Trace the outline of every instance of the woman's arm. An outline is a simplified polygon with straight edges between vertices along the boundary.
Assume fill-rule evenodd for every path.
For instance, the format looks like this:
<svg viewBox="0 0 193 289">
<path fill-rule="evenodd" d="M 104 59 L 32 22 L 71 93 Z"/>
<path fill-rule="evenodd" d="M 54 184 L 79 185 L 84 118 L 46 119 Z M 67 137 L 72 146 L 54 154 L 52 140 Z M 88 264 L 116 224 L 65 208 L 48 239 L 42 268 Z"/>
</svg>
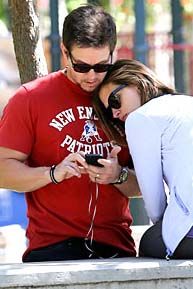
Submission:
<svg viewBox="0 0 193 289">
<path fill-rule="evenodd" d="M 125 125 L 126 135 L 129 148 L 134 164 L 134 166 L 140 189 L 144 200 L 147 213 L 153 223 L 157 222 L 162 217 L 166 207 L 166 195 L 164 189 L 162 166 L 161 151 L 161 135 L 159 129 L 151 118 L 145 116 L 137 112 L 133 112 L 128 118 Z"/>
</svg>

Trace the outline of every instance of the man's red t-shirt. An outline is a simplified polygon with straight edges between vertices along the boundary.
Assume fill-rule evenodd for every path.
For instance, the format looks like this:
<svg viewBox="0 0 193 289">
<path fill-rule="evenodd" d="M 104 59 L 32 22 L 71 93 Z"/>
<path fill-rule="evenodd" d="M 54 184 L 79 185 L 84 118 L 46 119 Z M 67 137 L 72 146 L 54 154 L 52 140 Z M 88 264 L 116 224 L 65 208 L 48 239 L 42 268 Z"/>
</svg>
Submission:
<svg viewBox="0 0 193 289">
<path fill-rule="evenodd" d="M 91 119 L 92 110 L 91 103 L 91 95 L 67 79 L 63 72 L 59 71 L 38 79 L 22 86 L 10 100 L 4 111 L 0 124 L 0 146 L 5 147 L 22 152 L 28 155 L 28 165 L 32 167 L 49 166 L 60 163 L 69 153 L 81 151 L 88 153 L 101 153 L 106 156 L 112 148 L 102 130 L 96 127 Z M 52 244 L 73 237 L 85 238 L 91 225 L 92 211 L 95 205 L 94 200 L 89 213 L 89 203 L 91 195 L 95 196 L 96 184 L 91 182 L 86 174 L 80 178 L 72 177 L 56 185 L 52 183 L 35 191 L 26 193 L 29 223 L 26 234 L 29 242 L 27 251 Z M 128 199 L 112 185 L 99 185 L 99 191 L 96 215 L 94 222 L 94 240 L 115 246 L 129 252 L 132 256 L 136 255 L 130 227 L 132 220 L 128 207 Z M 127 164 L 128 158 L 128 152 L 122 152 L 122 164 Z"/>
</svg>

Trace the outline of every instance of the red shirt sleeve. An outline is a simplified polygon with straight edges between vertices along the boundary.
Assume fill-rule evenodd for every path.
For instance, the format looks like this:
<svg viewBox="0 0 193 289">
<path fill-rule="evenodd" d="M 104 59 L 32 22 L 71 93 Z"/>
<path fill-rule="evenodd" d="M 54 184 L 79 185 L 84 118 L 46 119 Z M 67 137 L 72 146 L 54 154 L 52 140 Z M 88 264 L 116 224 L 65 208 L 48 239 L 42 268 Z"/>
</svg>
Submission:
<svg viewBox="0 0 193 289">
<path fill-rule="evenodd" d="M 6 106 L 3 111 L 3 114 L 0 121 L 0 146 L 8 148 L 22 152 L 28 155 L 30 154 L 32 146 L 34 139 L 33 127 L 32 122 L 32 117 L 30 107 L 30 97 L 29 92 L 26 91 L 25 87 L 21 86 L 18 90 L 15 95 L 11 98 Z"/>
</svg>

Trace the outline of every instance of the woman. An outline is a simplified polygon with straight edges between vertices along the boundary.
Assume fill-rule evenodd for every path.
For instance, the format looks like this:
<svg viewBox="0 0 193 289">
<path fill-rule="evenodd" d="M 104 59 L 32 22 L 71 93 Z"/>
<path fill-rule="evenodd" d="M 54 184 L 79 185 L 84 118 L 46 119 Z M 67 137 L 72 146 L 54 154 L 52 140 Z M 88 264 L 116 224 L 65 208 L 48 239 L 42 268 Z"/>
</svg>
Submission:
<svg viewBox="0 0 193 289">
<path fill-rule="evenodd" d="M 154 225 L 148 229 L 142 237 L 139 248 L 139 256 L 163 258 L 193 258 L 193 98 L 190 96 L 178 94 L 171 88 L 161 82 L 152 71 L 138 61 L 132 60 L 119 60 L 113 66 L 106 76 L 93 100 L 95 110 L 110 139 L 115 141 L 121 145 L 128 144 L 129 149 L 133 160 L 138 181 L 147 212 Z"/>
</svg>

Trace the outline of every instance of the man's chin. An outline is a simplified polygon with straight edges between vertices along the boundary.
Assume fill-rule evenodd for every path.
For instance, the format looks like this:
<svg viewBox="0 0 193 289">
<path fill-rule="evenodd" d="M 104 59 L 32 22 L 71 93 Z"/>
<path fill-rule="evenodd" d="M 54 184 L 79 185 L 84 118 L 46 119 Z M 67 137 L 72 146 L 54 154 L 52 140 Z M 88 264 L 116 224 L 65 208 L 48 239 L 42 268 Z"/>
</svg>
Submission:
<svg viewBox="0 0 193 289">
<path fill-rule="evenodd" d="M 83 85 L 81 86 L 83 90 L 87 91 L 88 92 L 93 92 L 97 87 L 96 83 L 95 85 Z"/>
</svg>

